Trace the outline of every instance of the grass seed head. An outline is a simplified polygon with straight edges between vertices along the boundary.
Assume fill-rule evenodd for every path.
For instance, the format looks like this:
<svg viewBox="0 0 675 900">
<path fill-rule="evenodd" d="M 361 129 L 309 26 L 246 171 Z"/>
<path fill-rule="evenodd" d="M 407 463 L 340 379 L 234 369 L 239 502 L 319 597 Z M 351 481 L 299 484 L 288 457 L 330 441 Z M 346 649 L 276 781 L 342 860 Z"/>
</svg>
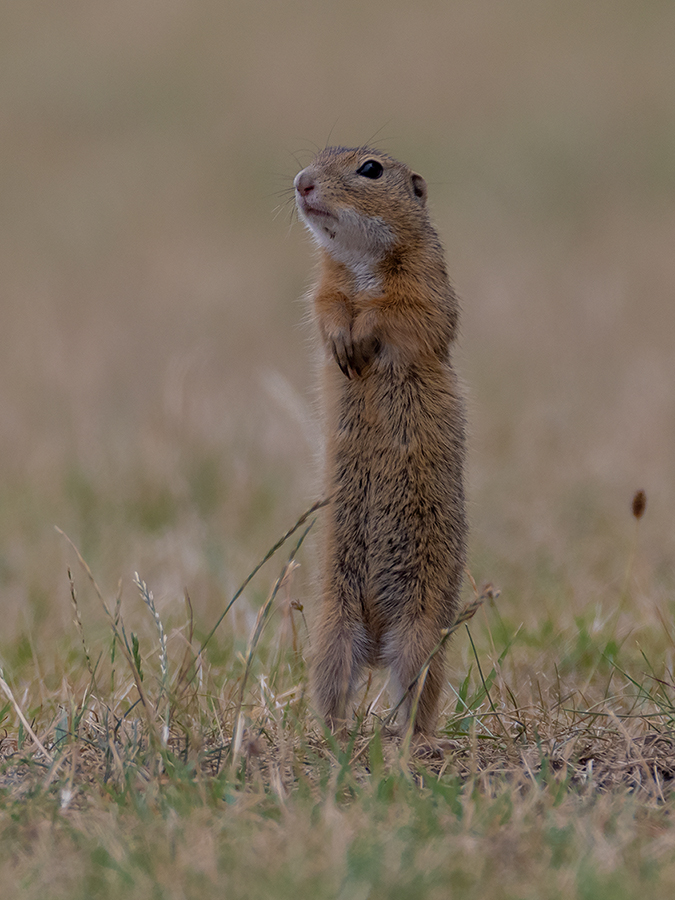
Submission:
<svg viewBox="0 0 675 900">
<path fill-rule="evenodd" d="M 644 490 L 641 489 L 636 491 L 633 497 L 632 504 L 632 513 L 635 519 L 638 520 L 643 516 L 646 508 L 646 494 Z"/>
</svg>

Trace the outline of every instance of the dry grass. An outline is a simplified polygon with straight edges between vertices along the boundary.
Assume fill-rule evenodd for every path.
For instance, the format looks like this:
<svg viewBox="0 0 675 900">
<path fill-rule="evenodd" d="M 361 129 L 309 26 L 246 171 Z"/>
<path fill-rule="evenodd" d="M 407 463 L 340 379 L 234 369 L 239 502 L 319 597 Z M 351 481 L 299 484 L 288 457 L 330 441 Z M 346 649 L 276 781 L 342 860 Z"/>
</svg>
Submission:
<svg viewBox="0 0 675 900">
<path fill-rule="evenodd" d="M 509 2 L 392 4 L 194 3 L 46 4 L 31 0 L 0 11 L 2 353 L 0 357 L 0 664 L 11 699 L 0 689 L 0 876 L 4 897 L 193 896 L 292 897 L 601 897 L 672 896 L 675 878 L 672 824 L 674 616 L 675 304 L 672 51 L 675 11 L 669 4 Z M 442 760 L 412 760 L 377 730 L 389 703 L 379 675 L 364 690 L 350 746 L 332 744 L 311 715 L 305 691 L 314 562 L 311 532 L 290 568 L 268 560 L 220 620 L 242 581 L 318 492 L 311 476 L 320 444 L 313 412 L 312 350 L 299 299 L 308 280 L 308 244 L 288 214 L 289 184 L 300 163 L 329 137 L 338 144 L 374 140 L 424 173 L 464 309 L 459 364 L 469 389 L 471 573 L 503 591 L 452 637 Z M 92 580 L 54 524 L 70 536 L 93 572 Z M 643 488 L 648 505 L 638 522 L 631 498 Z"/>
<path fill-rule="evenodd" d="M 521 629 L 478 627 L 475 613 L 498 617 L 498 598 L 491 586 L 469 603 L 455 630 L 455 652 L 470 649 L 470 664 L 442 718 L 441 756 L 418 755 L 389 732 L 386 687 L 377 678 L 363 685 L 350 738 L 336 741 L 312 714 L 306 695 L 306 626 L 293 581 L 297 554 L 308 532 L 306 513 L 265 556 L 264 564 L 287 542 L 293 547 L 252 626 L 248 642 L 213 654 L 218 626 L 199 639 L 187 596 L 185 621 L 166 629 L 148 585 L 136 577 L 140 606 L 146 605 L 146 625 L 140 634 L 130 631 L 118 604 L 106 600 L 85 561 L 73 547 L 79 569 L 70 586 L 83 653 L 55 691 L 34 678 L 23 695 L 39 690 L 40 705 L 24 709 L 5 680 L 0 683 L 9 701 L 0 714 L 9 726 L 0 747 L 0 826 L 4 831 L 3 883 L 25 896 L 107 896 L 122 889 L 130 896 L 217 896 L 225 884 L 233 897 L 290 896 L 306 890 L 313 896 L 444 896 L 451 884 L 464 896 L 542 896 L 603 896 L 631 897 L 639 884 L 649 883 L 655 896 L 668 896 L 675 876 L 675 844 L 668 819 L 675 768 L 675 689 L 670 672 L 644 656 L 639 672 L 623 668 L 620 648 L 577 623 L 576 647 L 571 633 L 564 634 L 570 659 L 559 654 L 532 674 L 531 645 Z M 96 597 L 109 628 L 109 639 L 92 651 L 76 587 L 78 581 Z"/>
</svg>

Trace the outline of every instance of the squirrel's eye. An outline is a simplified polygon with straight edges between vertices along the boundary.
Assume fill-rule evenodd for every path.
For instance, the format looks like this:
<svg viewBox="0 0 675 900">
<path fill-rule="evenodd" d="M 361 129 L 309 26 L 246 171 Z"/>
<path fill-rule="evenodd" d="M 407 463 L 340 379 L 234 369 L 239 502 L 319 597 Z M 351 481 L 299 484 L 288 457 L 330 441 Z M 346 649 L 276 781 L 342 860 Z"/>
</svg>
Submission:
<svg viewBox="0 0 675 900">
<path fill-rule="evenodd" d="M 366 160 L 357 170 L 358 175 L 372 179 L 377 179 L 381 177 L 384 170 L 382 164 L 376 160 Z"/>
</svg>

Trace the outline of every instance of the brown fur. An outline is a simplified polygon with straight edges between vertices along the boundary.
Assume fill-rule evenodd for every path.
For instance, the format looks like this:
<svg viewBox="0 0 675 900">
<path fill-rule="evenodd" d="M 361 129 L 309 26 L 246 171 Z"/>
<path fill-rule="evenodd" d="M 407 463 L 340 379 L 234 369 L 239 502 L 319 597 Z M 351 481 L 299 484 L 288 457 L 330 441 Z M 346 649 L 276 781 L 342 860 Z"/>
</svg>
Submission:
<svg viewBox="0 0 675 900">
<path fill-rule="evenodd" d="M 426 183 L 406 166 L 370 148 L 324 150 L 295 179 L 298 210 L 320 246 L 320 276 L 310 298 L 324 347 L 323 382 L 327 433 L 326 494 L 331 496 L 327 521 L 321 609 L 314 639 L 313 692 L 315 705 L 333 728 L 346 722 L 349 700 L 366 666 L 388 665 L 400 698 L 455 616 L 465 560 L 466 526 L 462 477 L 465 435 L 463 402 L 448 352 L 457 328 L 458 302 L 447 276 L 442 249 L 426 209 Z M 432 660 L 413 726 L 420 735 L 433 734 L 444 677 L 444 661 L 440 653 Z M 383 166 L 380 177 L 370 178 L 356 172 L 369 159 Z M 403 708 L 410 716 L 409 698 Z"/>
</svg>

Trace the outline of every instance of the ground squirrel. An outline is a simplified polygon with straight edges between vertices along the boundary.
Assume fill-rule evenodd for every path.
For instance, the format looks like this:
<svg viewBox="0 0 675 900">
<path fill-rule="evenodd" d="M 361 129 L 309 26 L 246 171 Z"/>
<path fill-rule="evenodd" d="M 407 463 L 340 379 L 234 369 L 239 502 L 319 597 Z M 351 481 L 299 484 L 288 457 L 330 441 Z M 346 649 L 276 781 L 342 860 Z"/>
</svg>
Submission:
<svg viewBox="0 0 675 900">
<path fill-rule="evenodd" d="M 313 702 L 332 728 L 345 724 L 350 697 L 366 666 L 388 665 L 394 687 L 393 700 L 401 698 L 456 613 L 465 560 L 466 523 L 462 474 L 465 446 L 465 409 L 448 352 L 457 330 L 458 301 L 448 279 L 442 248 L 426 209 L 427 187 L 424 179 L 388 155 L 365 147 L 324 149 L 294 180 L 297 209 L 320 249 L 320 275 L 309 297 L 324 347 L 323 388 L 327 435 L 326 496 L 330 496 L 324 548 L 322 602 L 313 645 Z M 433 734 L 444 677 L 444 660 L 439 652 L 432 660 L 413 726 L 420 736 Z M 410 696 L 402 707 L 410 719 Z"/>
</svg>

